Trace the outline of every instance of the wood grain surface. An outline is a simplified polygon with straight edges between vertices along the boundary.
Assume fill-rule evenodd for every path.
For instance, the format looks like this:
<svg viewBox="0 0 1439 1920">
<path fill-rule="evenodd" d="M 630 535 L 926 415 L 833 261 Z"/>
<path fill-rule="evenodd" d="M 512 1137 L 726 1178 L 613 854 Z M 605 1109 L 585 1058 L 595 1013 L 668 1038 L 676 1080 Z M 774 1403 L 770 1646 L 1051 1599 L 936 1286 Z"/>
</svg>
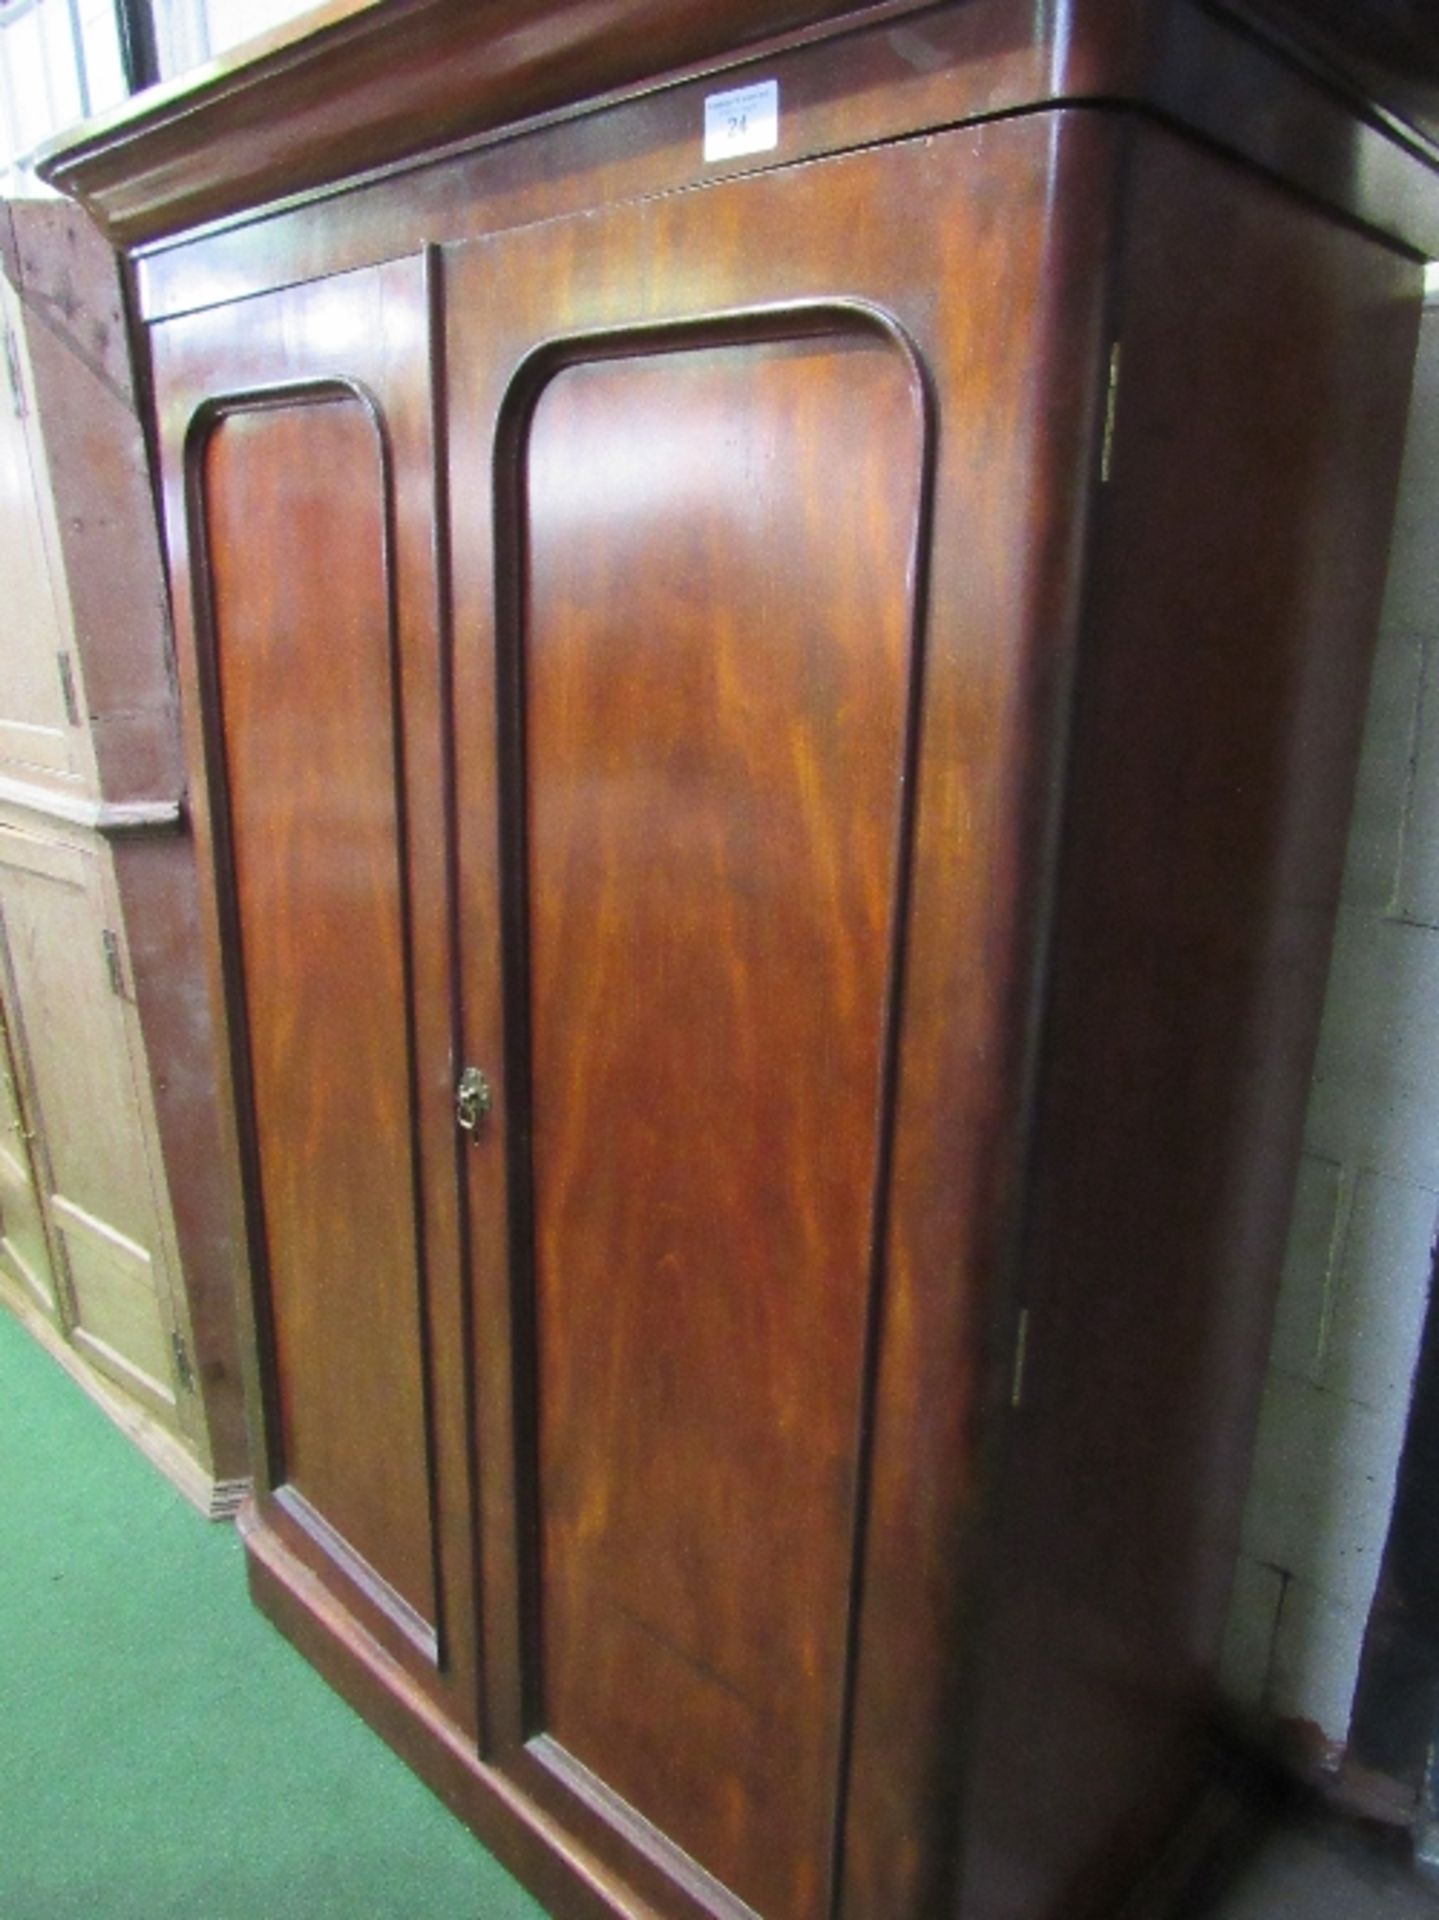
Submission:
<svg viewBox="0 0 1439 1920">
<path fill-rule="evenodd" d="M 232 413 L 212 428 L 204 454 L 203 491 L 255 1134 L 281 1417 L 283 1478 L 426 1623 L 435 1619 L 417 1269 L 404 899 L 397 816 L 393 638 L 387 526 L 389 485 L 376 426 L 357 396 L 338 394 Z M 344 555 L 342 566 L 316 567 L 316 554 Z"/>
<path fill-rule="evenodd" d="M 1056 914 L 1046 1050 L 1022 1279 L 1031 1316 L 1023 1410 L 995 1501 L 998 1582 L 975 1731 L 990 1761 L 969 1776 L 964 1911 L 1105 1912 L 1191 1788 L 1226 1614 L 1333 925 L 1419 310 L 1418 267 L 1160 130 L 1141 129 L 1129 178 L 1114 427 L 1094 552 Z"/>
<path fill-rule="evenodd" d="M 458 1209 L 459 1137 L 454 1126 L 454 952 L 450 895 L 447 633 L 440 587 L 435 382 L 427 346 L 435 293 L 430 266 L 422 256 L 245 303 L 242 316 L 203 313 L 152 331 L 170 563 L 196 840 L 208 873 L 201 928 L 220 1048 L 228 1212 L 249 1282 L 241 1291 L 259 1510 L 312 1580 L 326 1580 L 397 1668 L 440 1703 L 454 1727 L 473 1730 L 478 1714 L 465 1307 Z M 247 689 L 273 757 L 233 742 L 248 772 L 258 896 L 274 887 L 282 924 L 257 929 L 279 969 L 264 1009 L 281 1140 L 300 1147 L 311 1123 L 339 1145 L 280 1172 L 295 1210 L 285 1229 L 321 1262 L 320 1298 L 301 1305 L 302 1352 L 337 1423 L 320 1456 L 341 1503 L 330 1512 L 325 1487 L 290 1484 L 278 1320 L 270 1290 L 263 1128 L 256 1126 L 243 887 L 237 870 L 226 681 L 226 596 L 255 652 Z M 374 1472 L 387 1474 L 391 1509 L 359 1540 L 346 1530 Z M 347 1387 L 349 1356 L 365 1347 L 365 1314 L 410 1348 L 364 1352 Z M 209 465 L 233 431 L 234 473 L 212 504 Z M 400 1006 L 376 1002 L 377 981 L 399 979 Z M 325 1083 L 310 1086 L 303 1052 L 313 1041 Z M 354 1066 L 356 1108 L 347 1110 L 344 1075 Z M 280 1279 L 308 1287 L 305 1268 Z"/>
<path fill-rule="evenodd" d="M 893 923 L 898 891 L 911 613 L 908 585 L 925 452 L 921 409 L 903 356 L 862 333 L 798 342 L 759 342 L 584 362 L 558 372 L 539 398 L 524 449 L 528 609 L 523 633 L 538 1364 L 542 1727 L 759 1911 L 798 1920 L 821 1913 L 837 1777 Z"/>
<path fill-rule="evenodd" d="M 617 99 L 660 108 L 697 75 L 704 91 L 742 83 L 746 58 L 784 66 L 787 96 L 782 155 L 763 154 L 741 166 L 762 166 L 876 139 L 865 96 L 878 81 L 891 101 L 909 92 L 932 106 L 885 130 L 888 136 L 999 112 L 1088 101 L 1171 116 L 1418 250 L 1439 251 L 1434 185 L 1433 31 L 1398 22 L 1398 0 L 1342 8 L 1332 0 L 1068 0 L 1041 10 L 1014 0 L 969 0 L 936 8 L 919 0 L 740 0 L 718 15 L 699 0 L 495 0 L 479 14 L 460 0 L 398 0 L 386 6 L 334 4 L 316 10 L 308 37 L 297 22 L 201 71 L 150 90 L 95 122 L 62 134 L 39 156 L 41 176 L 85 202 L 111 239 L 145 243 L 298 194 L 325 193 L 353 176 L 394 167 L 414 176 L 413 161 L 445 143 L 474 148 L 536 130 L 547 142 L 555 121 L 589 120 Z M 794 132 L 788 123 L 789 86 L 822 107 L 842 107 L 840 126 Z M 1427 146 L 1406 129 L 1400 142 L 1355 105 L 1374 98 L 1430 133 Z M 817 98 L 808 86 L 815 54 L 850 73 L 840 102 L 822 79 Z M 689 166 L 699 169 L 699 123 L 686 114 Z M 604 132 L 582 127 L 580 149 L 603 149 Z"/>
<path fill-rule="evenodd" d="M 747 1486 L 793 1501 L 845 1422 L 859 1324 L 839 1277 L 815 1297 L 774 1253 L 807 1241 L 854 1274 L 861 1205 L 877 1204 L 868 1368 L 858 1436 L 836 1459 L 859 1473 L 837 1750 L 824 1718 L 806 1737 L 838 1759 L 822 1896 L 794 1882 L 782 1898 L 927 1913 L 950 1872 L 955 1687 L 964 1664 L 969 1524 L 983 1484 L 981 1407 L 1011 1359 L 1000 1300 L 1025 1128 L 1033 964 L 1050 832 L 1049 781 L 1097 396 L 1110 129 L 1084 116 L 1008 122 L 499 236 L 446 256 L 465 1055 L 498 1065 L 494 1126 L 470 1161 L 489 1758 L 656 1901 L 683 1915 L 732 1911 L 641 1818 L 647 1799 L 744 1892 L 765 1830 L 742 1803 L 762 1774 L 738 1772 L 735 1811 L 675 1810 L 678 1767 L 730 1772 L 752 1736 L 738 1701 L 693 1675 L 672 1734 L 659 1707 L 624 1697 L 622 1647 L 655 1668 L 697 1654 L 753 1686 L 748 1561 L 769 1565 L 773 1522 L 739 1518 Z M 903 939 L 885 1160 L 861 1090 L 872 1073 L 884 937 L 874 931 L 894 819 L 894 638 L 912 609 L 923 637 Z M 842 1492 L 800 1503 L 774 1597 L 782 1624 L 832 1590 Z M 905 363 L 936 424 L 919 442 L 869 368 Z M 901 572 L 894 543 L 923 446 L 934 514 Z M 769 1358 L 699 1391 L 714 1349 L 741 1324 Z M 606 1581 L 683 1654 L 616 1620 L 612 1654 L 595 1639 Z M 671 1247 L 727 1281 L 667 1289 L 651 1276 Z M 637 1564 L 616 1576 L 603 1549 L 607 1511 Z M 686 1224 L 672 1143 L 694 1141 L 683 1179 L 701 1208 Z M 596 1731 L 584 1687 L 625 1717 Z M 696 441 L 680 463 L 666 400 Z M 715 1422 L 733 1412 L 724 1466 L 713 1460 Z M 818 1166 L 825 1087 L 841 1092 Z M 741 752 L 741 712 L 765 751 Z M 1075 216 L 1055 247 L 1054 206 Z M 581 1624 L 595 1671 L 576 1667 Z M 836 1360 L 825 1379 L 812 1334 Z"/>
</svg>

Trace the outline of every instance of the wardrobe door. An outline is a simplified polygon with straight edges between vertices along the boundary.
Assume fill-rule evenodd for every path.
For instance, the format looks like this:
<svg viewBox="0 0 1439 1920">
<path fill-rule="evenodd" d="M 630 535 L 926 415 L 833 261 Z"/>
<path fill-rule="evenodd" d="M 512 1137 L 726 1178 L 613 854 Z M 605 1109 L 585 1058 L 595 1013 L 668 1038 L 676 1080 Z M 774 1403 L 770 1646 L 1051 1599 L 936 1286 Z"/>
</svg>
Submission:
<svg viewBox="0 0 1439 1920">
<path fill-rule="evenodd" d="M 214 932 L 232 1078 L 266 1442 L 259 1519 L 458 1720 L 473 1720 L 467 1473 L 455 1410 L 462 1398 L 452 1101 L 444 725 L 445 682 L 433 557 L 434 472 L 425 267 L 411 260 L 180 319 L 155 329 L 156 370 L 167 437 L 167 512 L 186 653 L 194 756 L 205 772 L 204 828 L 217 877 Z"/>
<path fill-rule="evenodd" d="M 170 1236 L 165 1231 L 168 1196 L 148 1142 L 144 1107 L 146 1066 L 133 1014 L 104 853 L 70 831 L 0 824 L 0 957 L 10 1001 L 13 1048 L 35 1134 L 33 1162 L 40 1172 L 60 1282 L 60 1323 L 77 1350 L 161 1422 L 182 1433 L 193 1429 L 194 1407 L 186 1395 Z"/>
<path fill-rule="evenodd" d="M 942 1806 L 964 1586 L 964 1516 L 975 1488 L 976 1365 L 1016 1101 L 1016 993 L 1027 966 L 1025 845 L 1043 692 L 1029 656 L 1037 612 L 1067 563 L 1069 489 L 1093 404 L 1095 261 L 1045 249 L 1053 207 L 1103 193 L 1110 148 L 1098 129 L 1046 120 L 995 127 L 754 178 L 471 245 L 447 260 L 465 1053 L 495 1080 L 496 1109 L 467 1158 L 476 1255 L 489 1754 L 671 1914 L 759 1913 L 769 1920 L 937 1912 L 939 1850 L 913 1813 Z"/>
</svg>

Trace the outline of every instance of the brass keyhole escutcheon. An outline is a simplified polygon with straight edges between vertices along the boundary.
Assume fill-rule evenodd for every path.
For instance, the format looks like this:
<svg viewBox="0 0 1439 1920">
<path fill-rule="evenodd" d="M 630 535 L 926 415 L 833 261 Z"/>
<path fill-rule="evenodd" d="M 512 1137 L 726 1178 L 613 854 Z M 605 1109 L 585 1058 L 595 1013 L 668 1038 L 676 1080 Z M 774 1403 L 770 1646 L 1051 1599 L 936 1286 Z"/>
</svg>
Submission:
<svg viewBox="0 0 1439 1920">
<path fill-rule="evenodd" d="M 475 1066 L 467 1066 L 461 1074 L 456 1091 L 456 1119 L 458 1127 L 473 1140 L 477 1136 L 481 1123 L 491 1110 L 492 1096 L 490 1085 L 484 1073 Z"/>
</svg>

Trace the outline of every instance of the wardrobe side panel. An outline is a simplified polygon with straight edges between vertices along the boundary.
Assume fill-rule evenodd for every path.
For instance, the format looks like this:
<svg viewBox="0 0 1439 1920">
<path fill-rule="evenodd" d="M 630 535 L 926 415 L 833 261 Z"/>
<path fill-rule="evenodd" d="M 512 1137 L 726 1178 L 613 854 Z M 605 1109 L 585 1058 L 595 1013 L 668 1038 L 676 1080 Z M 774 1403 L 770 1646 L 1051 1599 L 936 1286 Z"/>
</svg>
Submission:
<svg viewBox="0 0 1439 1920">
<path fill-rule="evenodd" d="M 1419 267 L 1233 165 L 1160 131 L 1135 133 L 1120 288 L 1113 426 L 1084 638 L 1026 1257 L 1029 1342 L 1012 1472 L 1002 1488 L 1003 1559 L 977 1733 L 989 1763 L 974 1774 L 966 1920 L 1048 1909 L 1058 1887 L 1078 1911 L 1098 1910 L 1175 1809 L 1193 1773 L 1194 1743 L 1210 1708 L 1300 1141 L 1382 585 L 1419 309 Z"/>
</svg>

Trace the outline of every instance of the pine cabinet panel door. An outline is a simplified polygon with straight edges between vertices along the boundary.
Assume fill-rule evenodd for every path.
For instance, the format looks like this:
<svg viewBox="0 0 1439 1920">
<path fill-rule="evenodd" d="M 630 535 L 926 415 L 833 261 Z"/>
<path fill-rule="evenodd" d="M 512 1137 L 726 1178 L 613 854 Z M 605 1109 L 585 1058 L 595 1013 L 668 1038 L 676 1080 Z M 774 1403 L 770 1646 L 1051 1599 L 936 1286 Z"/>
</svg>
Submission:
<svg viewBox="0 0 1439 1920">
<path fill-rule="evenodd" d="M 64 1316 L 69 1337 L 87 1358 L 172 1428 L 184 1424 L 173 1375 L 171 1282 L 161 1207 L 140 1117 L 140 1080 L 124 1001 L 118 994 L 104 942 L 107 897 L 101 855 L 65 841 L 8 827 L 0 830 L 0 920 L 17 1021 L 15 1043 L 36 1125 L 36 1163 L 44 1181 L 51 1228 L 63 1265 Z"/>
<path fill-rule="evenodd" d="M 1033 670 L 1040 608 L 1059 610 L 1080 458 L 1093 400 L 1095 271 L 1085 243 L 1051 259 L 1047 221 L 1056 203 L 1100 246 L 1111 149 L 1103 130 L 1061 120 L 968 131 L 478 241 L 446 256 L 464 1056 L 496 1075 L 495 1118 L 467 1158 L 475 1266 L 489 1730 L 497 1765 L 676 1911 L 820 1920 L 840 1887 L 854 1914 L 929 1911 L 923 1876 L 939 1858 L 913 1811 L 936 1803 L 955 1726 L 944 1683 L 960 1636 L 963 1516 L 975 1490 L 975 1360 L 1001 1218 L 1031 901 L 1022 884 L 1047 693 Z M 1062 617 L 1041 633 L 1051 666 L 1065 642 Z"/>
</svg>

